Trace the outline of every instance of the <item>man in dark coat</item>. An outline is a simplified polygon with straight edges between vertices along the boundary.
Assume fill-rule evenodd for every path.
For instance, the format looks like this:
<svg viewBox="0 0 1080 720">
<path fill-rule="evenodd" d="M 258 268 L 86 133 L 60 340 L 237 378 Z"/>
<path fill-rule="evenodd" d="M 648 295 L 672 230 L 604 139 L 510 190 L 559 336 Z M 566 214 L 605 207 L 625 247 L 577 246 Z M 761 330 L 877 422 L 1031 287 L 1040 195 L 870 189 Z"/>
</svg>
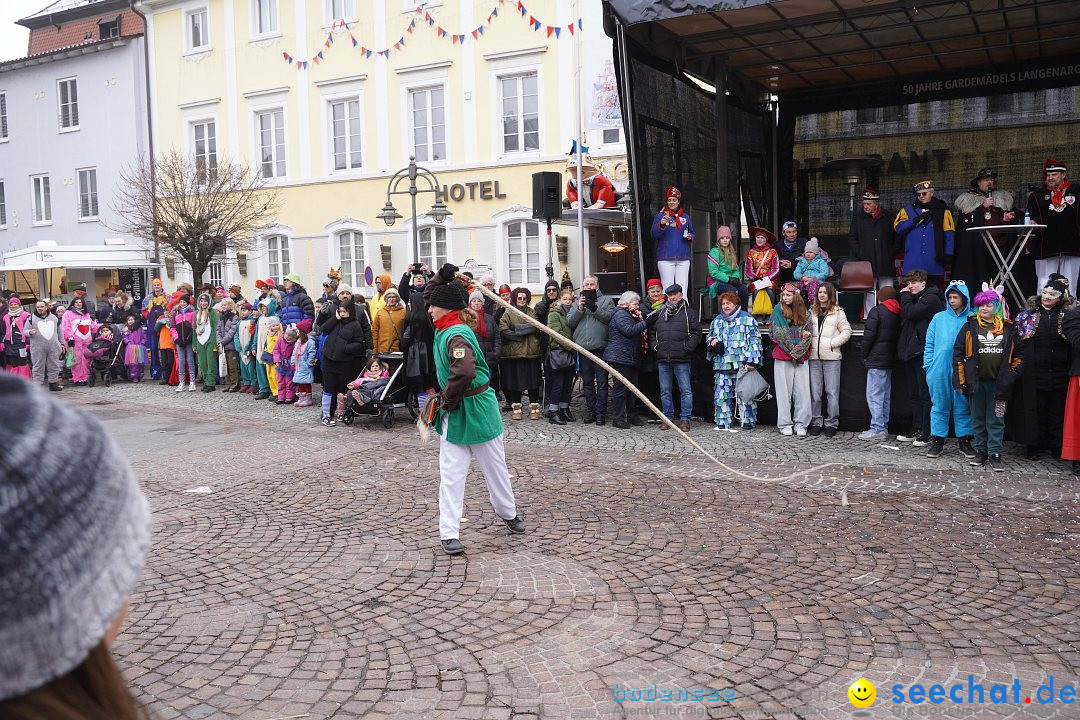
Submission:
<svg viewBox="0 0 1080 720">
<path fill-rule="evenodd" d="M 775 243 L 774 248 L 778 255 L 780 268 L 779 277 L 780 285 L 792 281 L 794 271 L 799 259 L 804 254 L 807 238 L 799 236 L 797 223 L 790 220 L 784 223 L 782 227 L 782 237 Z"/>
<path fill-rule="evenodd" d="M 684 300 L 683 289 L 680 285 L 674 284 L 665 289 L 666 301 L 653 314 L 657 316 L 652 337 L 659 375 L 660 393 L 663 412 L 668 419 L 675 421 L 673 394 L 673 375 L 678 384 L 680 396 L 680 427 L 684 432 L 689 430 L 693 399 L 691 383 L 691 360 L 695 349 L 702 338 L 700 324 L 690 311 L 688 303 Z M 667 429 L 667 424 L 661 424 L 661 429 Z"/>
<path fill-rule="evenodd" d="M 1080 192 L 1067 178 L 1066 164 L 1048 158 L 1044 164 L 1044 188 L 1028 194 L 1027 209 L 1033 223 L 1047 225 L 1046 229 L 1037 234 L 1038 239 L 1034 241 L 1035 260 L 1038 287 L 1045 287 L 1051 274 L 1056 272 L 1067 278 L 1072 286 L 1076 286 L 1080 272 Z"/>
<path fill-rule="evenodd" d="M 1064 331 L 1064 316 L 1074 305 L 1074 300 L 1069 293 L 1069 281 L 1063 276 L 1055 273 L 1039 295 L 1029 298 L 1024 310 L 1017 315 L 1015 323 L 1025 368 L 1016 394 L 1009 408 L 1017 418 L 1012 427 L 1018 428 L 1016 440 L 1027 446 L 1027 460 L 1036 460 L 1044 450 L 1055 457 L 1060 456 L 1066 398 L 1073 353 Z"/>
<path fill-rule="evenodd" d="M 880 207 L 880 196 L 877 190 L 865 189 L 862 195 L 862 212 L 856 214 L 852 221 L 848 236 L 848 243 L 851 254 L 860 260 L 870 262 L 878 290 L 884 287 L 894 287 L 896 282 L 894 260 L 895 250 L 893 229 L 889 214 Z M 872 291 L 867 293 L 864 303 L 864 316 L 868 315 L 870 310 L 876 303 L 876 295 Z"/>
<path fill-rule="evenodd" d="M 922 447 L 929 444 L 931 427 L 930 422 L 931 400 L 923 363 L 923 356 L 928 327 L 933 317 L 946 306 L 940 290 L 936 287 L 927 285 L 928 276 L 924 270 L 915 269 L 908 272 L 903 278 L 904 286 L 900 291 L 901 325 L 897 353 L 906 371 L 909 397 L 912 409 L 912 432 L 908 435 L 897 435 L 898 442 L 912 442 L 914 447 Z"/>
</svg>

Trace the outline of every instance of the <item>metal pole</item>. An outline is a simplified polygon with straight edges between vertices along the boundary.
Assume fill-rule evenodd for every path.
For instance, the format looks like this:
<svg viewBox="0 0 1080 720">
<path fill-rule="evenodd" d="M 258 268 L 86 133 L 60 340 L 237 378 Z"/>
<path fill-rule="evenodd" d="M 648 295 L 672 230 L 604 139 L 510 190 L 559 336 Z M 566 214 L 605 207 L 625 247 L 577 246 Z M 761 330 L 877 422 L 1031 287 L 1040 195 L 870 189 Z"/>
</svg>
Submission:
<svg viewBox="0 0 1080 720">
<path fill-rule="evenodd" d="M 412 227 L 414 251 L 414 262 L 420 262 L 419 250 L 418 229 L 416 198 L 418 192 L 416 182 L 417 172 L 417 168 L 414 157 L 410 157 L 409 171 L 410 185 L 409 191 L 411 197 Z"/>
<path fill-rule="evenodd" d="M 777 131 L 778 96 L 770 96 L 770 108 L 769 119 L 771 127 L 772 183 L 772 214 L 773 218 L 772 227 L 775 237 L 780 237 L 779 227 L 780 227 L 778 195 L 778 164 Z"/>
<path fill-rule="evenodd" d="M 582 151 L 583 137 L 582 119 L 583 109 L 581 82 L 580 33 L 574 33 L 575 90 L 577 151 L 577 182 L 578 192 L 577 225 L 581 244 L 582 262 L 582 280 L 591 273 L 588 248 L 588 240 L 584 225 L 583 206 L 583 189 L 582 185 L 583 165 Z M 575 0 L 572 17 L 579 17 L 578 10 L 579 3 Z"/>
<path fill-rule="evenodd" d="M 616 19 L 618 30 L 617 34 L 620 62 L 620 91 L 621 107 L 627 130 L 626 145 L 630 169 L 631 180 L 630 189 L 633 203 L 632 208 L 635 244 L 637 248 L 639 280 L 639 287 L 644 289 L 646 274 L 644 262 L 643 245 L 645 240 L 644 229 L 642 225 L 639 199 L 642 185 L 639 179 L 637 157 L 635 142 L 637 137 L 635 119 L 630 97 L 631 89 L 629 78 L 629 56 L 624 26 Z"/>
</svg>

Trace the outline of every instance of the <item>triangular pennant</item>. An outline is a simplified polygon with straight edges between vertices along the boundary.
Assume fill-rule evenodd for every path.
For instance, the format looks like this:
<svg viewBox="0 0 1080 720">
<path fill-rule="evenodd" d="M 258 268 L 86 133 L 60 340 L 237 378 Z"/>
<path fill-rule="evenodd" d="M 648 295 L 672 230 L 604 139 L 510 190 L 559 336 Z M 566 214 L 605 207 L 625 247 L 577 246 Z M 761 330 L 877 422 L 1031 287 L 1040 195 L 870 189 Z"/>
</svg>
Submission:
<svg viewBox="0 0 1080 720">
<path fill-rule="evenodd" d="M 319 64 L 319 60 L 320 60 L 319 56 L 315 56 L 312 58 L 312 62 L 317 65 Z"/>
<path fill-rule="evenodd" d="M 364 57 L 370 59 L 373 53 L 371 50 L 367 50 Z"/>
<path fill-rule="evenodd" d="M 330 45 L 331 47 L 332 40 L 328 39 L 324 44 L 324 49 L 329 49 Z"/>
<path fill-rule="evenodd" d="M 323 51 L 320 51 L 317 55 L 318 58 L 320 59 L 324 59 Z"/>
<path fill-rule="evenodd" d="M 393 47 L 394 50 L 399 50 L 400 48 L 400 43 L 395 43 L 395 45 Z"/>
<path fill-rule="evenodd" d="M 291 63 L 291 58 L 288 53 L 283 51 L 282 53 L 283 57 L 287 62 Z"/>
<path fill-rule="evenodd" d="M 538 22 L 534 17 L 530 15 L 529 17 L 529 21 L 530 25 L 534 25 Z"/>
<path fill-rule="evenodd" d="M 557 39 L 560 37 L 561 27 L 555 27 L 554 30 L 555 35 Z"/>
<path fill-rule="evenodd" d="M 582 29 L 582 19 L 579 18 L 577 21 L 577 27 L 580 29 Z"/>
<path fill-rule="evenodd" d="M 567 28 L 572 36 L 574 33 L 574 24 L 572 23 L 567 26 Z"/>
<path fill-rule="evenodd" d="M 518 10 L 523 12 L 524 15 L 524 7 L 522 3 L 518 0 L 517 4 L 517 8 Z"/>
<path fill-rule="evenodd" d="M 411 28 L 415 27 L 416 23 L 416 19 L 414 17 L 414 19 L 410 21 L 410 23 L 409 27 Z"/>
<path fill-rule="evenodd" d="M 309 64 L 306 60 L 303 64 L 304 71 L 305 70 L 307 70 Z"/>
<path fill-rule="evenodd" d="M 382 54 L 385 58 L 389 59 L 390 50 L 388 49 L 383 51 L 379 54 Z"/>
<path fill-rule="evenodd" d="M 424 11 L 424 16 L 425 20 L 429 21 L 429 23 L 432 21 L 432 17 L 429 12 Z"/>
<path fill-rule="evenodd" d="M 444 29 L 442 27 L 438 27 L 437 30 L 437 37 L 444 37 L 446 33 Z"/>
<path fill-rule="evenodd" d="M 534 20 L 533 25 L 533 27 L 534 31 L 538 31 L 542 25 L 542 23 L 538 20 Z"/>
<path fill-rule="evenodd" d="M 463 34 L 459 36 L 459 43 L 462 44 L 465 42 L 466 37 L 467 36 Z"/>
<path fill-rule="evenodd" d="M 550 38 L 553 33 L 555 29 L 554 27 L 549 25 L 546 29 L 546 36 Z"/>
<path fill-rule="evenodd" d="M 357 40 L 354 36 L 350 36 L 351 40 L 352 46 L 355 47 L 359 44 Z"/>
<path fill-rule="evenodd" d="M 412 34 L 413 32 L 414 25 L 412 24 L 410 24 L 406 31 L 407 34 Z"/>
<path fill-rule="evenodd" d="M 482 26 L 478 28 L 479 35 L 480 34 L 484 34 L 484 32 L 485 28 Z"/>
<path fill-rule="evenodd" d="M 452 35 L 452 44 L 456 44 L 457 42 L 457 35 Z"/>
<path fill-rule="evenodd" d="M 475 30 L 471 33 L 474 38 L 474 39 L 478 38 L 479 32 L 479 30 Z"/>
<path fill-rule="evenodd" d="M 491 16 L 498 16 L 498 7 L 494 7 L 491 13 Z"/>
</svg>

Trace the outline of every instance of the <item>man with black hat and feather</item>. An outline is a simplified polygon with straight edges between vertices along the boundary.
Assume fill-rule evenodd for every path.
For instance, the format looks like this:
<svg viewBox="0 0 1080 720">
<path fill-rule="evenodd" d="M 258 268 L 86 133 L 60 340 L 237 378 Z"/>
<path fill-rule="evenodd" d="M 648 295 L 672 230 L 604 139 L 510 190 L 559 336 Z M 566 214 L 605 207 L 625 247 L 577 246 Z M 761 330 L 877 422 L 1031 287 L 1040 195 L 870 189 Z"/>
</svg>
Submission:
<svg viewBox="0 0 1080 720">
<path fill-rule="evenodd" d="M 988 249 L 980 232 L 968 232 L 968 228 L 1012 223 L 1015 219 L 1014 200 L 1012 193 L 996 188 L 996 173 L 993 168 L 981 168 L 970 182 L 970 189 L 955 197 L 954 206 L 957 211 L 957 230 L 951 279 L 963 280 L 969 289 L 980 288 L 982 282 L 988 281 L 996 275 L 999 270 Z M 1018 272 L 1025 261 L 1022 257 L 1014 270 Z M 1002 235 L 1002 242 L 1007 239 Z"/>
<path fill-rule="evenodd" d="M 454 278 L 457 269 L 448 263 L 440 271 L 427 290 L 428 311 L 435 327 L 434 356 L 438 384 L 442 389 L 440 409 L 432 424 L 440 436 L 440 538 L 443 551 L 451 556 L 465 552 L 459 538 L 466 477 L 473 457 L 484 475 L 493 509 L 512 534 L 524 533 L 524 522 L 518 515 L 513 491 L 505 459 L 502 421 L 497 399 L 489 384 L 490 372 L 470 323 L 475 321 L 475 315 L 467 309 L 468 297 L 464 283 Z"/>
</svg>

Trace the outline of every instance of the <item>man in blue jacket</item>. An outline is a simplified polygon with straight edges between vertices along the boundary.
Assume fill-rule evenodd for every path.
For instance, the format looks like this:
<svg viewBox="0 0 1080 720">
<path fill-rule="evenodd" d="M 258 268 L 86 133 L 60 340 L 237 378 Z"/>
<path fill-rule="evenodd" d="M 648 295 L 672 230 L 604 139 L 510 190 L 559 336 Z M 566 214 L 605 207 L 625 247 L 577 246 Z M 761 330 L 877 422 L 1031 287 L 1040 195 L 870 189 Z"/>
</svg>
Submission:
<svg viewBox="0 0 1080 720">
<path fill-rule="evenodd" d="M 968 288 L 963 281 L 957 280 L 950 283 L 946 290 L 947 308 L 936 314 L 931 321 L 927 331 L 923 362 L 932 402 L 931 415 L 931 442 L 926 453 L 926 457 L 937 458 L 943 453 L 945 439 L 949 433 L 950 417 L 952 417 L 961 453 L 969 459 L 976 455 L 972 442 L 973 432 L 967 399 L 954 389 L 952 380 L 953 370 L 953 350 L 957 336 L 970 315 L 970 297 Z"/>
<path fill-rule="evenodd" d="M 945 264 L 953 257 L 955 220 L 946 203 L 934 197 L 933 180 L 926 179 L 913 186 L 913 202 L 900 210 L 894 221 L 895 238 L 903 242 L 903 273 L 913 268 L 925 269 L 931 286 L 937 285 L 945 275 Z"/>
</svg>

